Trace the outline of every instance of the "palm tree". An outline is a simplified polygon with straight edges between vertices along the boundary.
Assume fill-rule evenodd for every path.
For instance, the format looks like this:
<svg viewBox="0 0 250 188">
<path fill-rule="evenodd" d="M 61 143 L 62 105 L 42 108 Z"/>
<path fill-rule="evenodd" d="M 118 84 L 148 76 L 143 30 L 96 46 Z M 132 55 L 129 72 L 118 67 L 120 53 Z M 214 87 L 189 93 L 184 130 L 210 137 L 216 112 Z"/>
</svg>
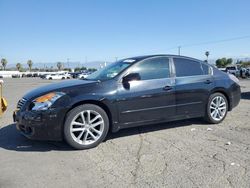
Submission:
<svg viewBox="0 0 250 188">
<path fill-rule="evenodd" d="M 18 63 L 16 64 L 16 68 L 19 72 L 21 70 L 22 66 L 22 64 L 20 63 Z"/>
<path fill-rule="evenodd" d="M 8 63 L 6 59 L 4 58 L 2 58 L 1 61 L 2 67 L 3 65 L 3 70 L 5 70 L 7 63 Z"/>
<path fill-rule="evenodd" d="M 59 71 L 61 70 L 63 66 L 61 62 L 57 62 L 57 67 Z"/>
<path fill-rule="evenodd" d="M 33 62 L 30 60 L 28 60 L 27 63 L 30 71 L 31 73 Z"/>
<path fill-rule="evenodd" d="M 17 63 L 16 66 L 17 70 L 20 71 L 22 67 L 21 63 Z"/>
<path fill-rule="evenodd" d="M 207 63 L 208 61 L 208 57 L 210 54 L 210 52 L 208 51 L 206 51 L 205 54 L 207 58 Z"/>
</svg>

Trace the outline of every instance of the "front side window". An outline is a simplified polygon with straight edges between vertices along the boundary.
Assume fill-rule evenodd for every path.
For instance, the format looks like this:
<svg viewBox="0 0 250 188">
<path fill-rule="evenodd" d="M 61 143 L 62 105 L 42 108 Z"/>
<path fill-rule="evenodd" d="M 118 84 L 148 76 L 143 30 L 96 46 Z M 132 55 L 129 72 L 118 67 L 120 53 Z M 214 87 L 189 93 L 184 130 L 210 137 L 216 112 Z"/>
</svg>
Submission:
<svg viewBox="0 0 250 188">
<path fill-rule="evenodd" d="M 194 76 L 199 75 L 203 75 L 203 71 L 201 67 L 201 63 L 200 62 L 187 59 L 181 58 L 174 58 L 174 62 L 176 74 L 176 77 Z"/>
<path fill-rule="evenodd" d="M 169 58 L 165 57 L 156 57 L 158 58 L 154 58 L 143 60 L 145 61 L 140 62 L 134 66 L 133 66 L 131 71 L 129 72 L 132 73 L 139 73 L 141 80 L 147 80 L 156 79 L 169 78 L 170 76 L 169 62 Z"/>
</svg>

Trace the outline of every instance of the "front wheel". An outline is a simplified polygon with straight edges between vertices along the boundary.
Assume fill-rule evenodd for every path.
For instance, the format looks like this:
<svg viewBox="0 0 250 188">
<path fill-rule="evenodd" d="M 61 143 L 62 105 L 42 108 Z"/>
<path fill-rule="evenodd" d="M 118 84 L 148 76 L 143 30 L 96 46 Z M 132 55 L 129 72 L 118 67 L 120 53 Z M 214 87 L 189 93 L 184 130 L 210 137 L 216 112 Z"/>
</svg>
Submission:
<svg viewBox="0 0 250 188">
<path fill-rule="evenodd" d="M 85 104 L 77 107 L 71 110 L 68 114 L 65 122 L 64 129 L 64 135 L 65 139 L 69 145 L 76 149 L 87 149 L 92 148 L 100 144 L 105 138 L 108 132 L 109 128 L 109 121 L 108 117 L 106 113 L 103 109 L 96 105 L 89 104 Z"/>
<path fill-rule="evenodd" d="M 206 111 L 205 119 L 210 123 L 217 124 L 223 121 L 227 114 L 228 108 L 228 102 L 226 97 L 221 93 L 213 93 L 209 98 Z"/>
</svg>

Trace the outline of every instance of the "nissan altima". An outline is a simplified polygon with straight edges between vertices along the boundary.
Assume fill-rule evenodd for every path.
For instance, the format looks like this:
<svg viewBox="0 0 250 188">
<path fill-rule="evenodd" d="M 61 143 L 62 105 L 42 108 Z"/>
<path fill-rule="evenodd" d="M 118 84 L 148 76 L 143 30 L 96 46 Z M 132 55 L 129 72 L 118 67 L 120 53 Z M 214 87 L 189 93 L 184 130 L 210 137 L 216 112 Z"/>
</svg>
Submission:
<svg viewBox="0 0 250 188">
<path fill-rule="evenodd" d="M 185 119 L 203 117 L 208 123 L 217 124 L 223 121 L 228 112 L 239 104 L 241 93 L 239 84 L 237 78 L 232 75 L 224 73 L 208 63 L 192 58 L 182 56 L 168 55 L 151 55 L 123 59 L 116 62 L 105 67 L 83 79 L 77 80 L 64 81 L 41 87 L 29 92 L 19 100 L 18 104 L 13 116 L 17 129 L 28 138 L 42 140 L 55 140 L 57 141 L 65 139 L 68 144 L 77 149 L 86 149 L 94 147 L 101 143 L 105 138 L 109 131 L 115 132 L 121 129 L 137 126 L 159 123 Z"/>
</svg>

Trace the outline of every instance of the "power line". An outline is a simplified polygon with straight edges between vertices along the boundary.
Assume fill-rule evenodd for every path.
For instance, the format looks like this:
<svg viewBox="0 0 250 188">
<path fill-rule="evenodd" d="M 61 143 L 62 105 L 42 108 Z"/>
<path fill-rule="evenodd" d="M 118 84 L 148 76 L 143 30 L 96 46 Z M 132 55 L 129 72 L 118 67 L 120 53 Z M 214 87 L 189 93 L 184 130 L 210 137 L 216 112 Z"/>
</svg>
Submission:
<svg viewBox="0 0 250 188">
<path fill-rule="evenodd" d="M 186 44 L 180 45 L 166 49 L 169 50 L 178 49 L 178 53 L 180 56 L 181 50 L 181 48 L 186 47 L 199 46 L 209 44 L 213 44 L 227 42 L 238 40 L 240 40 L 250 38 L 250 35 L 245 35 L 247 36 L 242 36 L 230 38 L 218 40 L 210 41 L 203 42 L 190 44 Z"/>
<path fill-rule="evenodd" d="M 241 40 L 243 39 L 250 38 L 250 35 L 246 35 L 248 36 L 243 36 L 231 38 L 218 40 L 204 42 L 191 44 L 181 45 L 183 47 L 197 46 L 201 45 L 210 44 L 220 43 L 232 41 L 237 40 Z"/>
</svg>

